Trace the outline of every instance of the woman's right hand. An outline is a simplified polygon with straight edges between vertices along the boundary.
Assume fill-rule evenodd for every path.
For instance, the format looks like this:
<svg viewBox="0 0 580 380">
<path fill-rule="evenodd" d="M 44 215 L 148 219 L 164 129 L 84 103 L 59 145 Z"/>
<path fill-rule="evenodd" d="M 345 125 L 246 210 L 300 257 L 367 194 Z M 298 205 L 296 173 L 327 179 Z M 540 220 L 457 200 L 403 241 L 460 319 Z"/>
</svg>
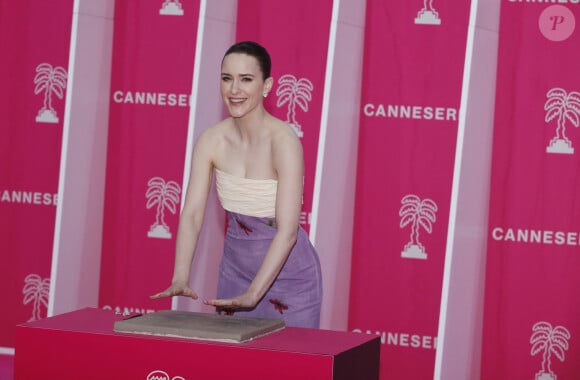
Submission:
<svg viewBox="0 0 580 380">
<path fill-rule="evenodd" d="M 195 300 L 198 300 L 198 295 L 188 286 L 184 284 L 172 284 L 169 288 L 164 291 L 158 293 L 149 297 L 152 299 L 157 299 L 176 296 L 181 296 L 190 297 Z"/>
</svg>

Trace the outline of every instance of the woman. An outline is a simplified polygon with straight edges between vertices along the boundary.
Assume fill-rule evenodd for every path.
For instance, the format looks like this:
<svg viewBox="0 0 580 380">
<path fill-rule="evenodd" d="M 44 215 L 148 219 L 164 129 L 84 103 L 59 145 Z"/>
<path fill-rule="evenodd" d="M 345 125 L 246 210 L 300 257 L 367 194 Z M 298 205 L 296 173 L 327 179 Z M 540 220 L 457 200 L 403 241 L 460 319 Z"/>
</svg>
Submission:
<svg viewBox="0 0 580 380">
<path fill-rule="evenodd" d="M 171 286 L 166 290 L 153 296 L 157 298 L 181 295 L 197 299 L 198 295 L 188 286 L 191 265 L 203 219 L 208 194 L 214 171 L 219 200 L 227 213 L 228 223 L 223 256 L 220 266 L 217 299 L 205 300 L 205 304 L 214 306 L 228 314 L 268 318 L 283 318 L 288 326 L 318 328 L 322 293 L 320 265 L 318 257 L 305 232 L 299 225 L 302 200 L 304 167 L 301 143 L 290 126 L 268 113 L 263 106 L 263 100 L 272 88 L 271 65 L 269 53 L 256 42 L 244 41 L 231 46 L 225 54 L 221 66 L 221 96 L 231 116 L 203 132 L 194 146 L 190 178 L 178 229 L 174 273 Z"/>
</svg>

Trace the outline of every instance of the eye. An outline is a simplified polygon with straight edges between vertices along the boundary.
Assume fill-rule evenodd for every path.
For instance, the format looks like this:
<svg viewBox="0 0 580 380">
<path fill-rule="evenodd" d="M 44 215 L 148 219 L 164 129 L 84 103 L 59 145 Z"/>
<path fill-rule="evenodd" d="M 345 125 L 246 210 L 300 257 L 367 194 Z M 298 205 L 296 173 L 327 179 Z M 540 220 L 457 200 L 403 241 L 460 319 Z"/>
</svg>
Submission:
<svg viewBox="0 0 580 380">
<path fill-rule="evenodd" d="M 252 78 L 250 77 L 243 77 L 242 80 L 244 82 L 251 82 L 252 80 Z"/>
<path fill-rule="evenodd" d="M 232 79 L 228 76 L 222 76 L 221 79 L 222 81 L 226 82 Z"/>
</svg>

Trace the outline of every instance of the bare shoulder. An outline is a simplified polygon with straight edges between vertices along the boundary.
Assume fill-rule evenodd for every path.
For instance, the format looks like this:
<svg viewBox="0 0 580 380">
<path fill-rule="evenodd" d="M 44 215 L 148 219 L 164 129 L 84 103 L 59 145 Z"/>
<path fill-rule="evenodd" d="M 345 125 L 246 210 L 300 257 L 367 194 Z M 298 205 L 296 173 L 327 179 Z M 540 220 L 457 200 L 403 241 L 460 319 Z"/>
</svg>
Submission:
<svg viewBox="0 0 580 380">
<path fill-rule="evenodd" d="M 301 155 L 302 149 L 302 145 L 300 140 L 291 126 L 284 122 L 278 119 L 274 119 L 273 123 L 274 131 L 272 136 L 272 140 L 273 148 L 277 151 L 281 150 L 294 152 L 299 151 Z"/>
<path fill-rule="evenodd" d="M 301 142 L 295 132 L 290 125 L 279 120 L 277 120 L 273 126 L 275 131 L 272 136 L 272 154 L 274 167 L 279 177 L 284 173 L 295 173 L 291 175 L 301 177 L 303 174 L 303 151 Z"/>
<path fill-rule="evenodd" d="M 224 150 L 225 142 L 231 120 L 226 119 L 208 128 L 202 132 L 196 140 L 193 152 L 193 159 L 202 162 L 207 162 L 214 166 L 218 160 L 219 162 L 220 152 Z"/>
<path fill-rule="evenodd" d="M 227 131 L 231 122 L 227 119 L 226 119 L 208 128 L 202 132 L 199 136 L 196 141 L 196 145 L 205 148 L 212 150 L 216 148 L 220 145 L 227 133 Z"/>
</svg>

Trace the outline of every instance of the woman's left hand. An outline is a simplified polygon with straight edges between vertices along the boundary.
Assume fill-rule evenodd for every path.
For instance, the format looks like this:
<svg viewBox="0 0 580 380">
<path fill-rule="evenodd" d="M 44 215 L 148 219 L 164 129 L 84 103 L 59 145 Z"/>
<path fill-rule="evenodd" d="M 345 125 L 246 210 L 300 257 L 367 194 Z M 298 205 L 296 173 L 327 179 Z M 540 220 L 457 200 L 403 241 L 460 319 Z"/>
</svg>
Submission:
<svg viewBox="0 0 580 380">
<path fill-rule="evenodd" d="M 226 299 L 222 299 L 204 300 L 204 304 L 217 307 L 221 307 L 230 309 L 245 308 L 250 308 L 254 307 L 257 303 L 256 299 L 250 295 L 246 293 L 241 295 L 233 298 Z"/>
</svg>

